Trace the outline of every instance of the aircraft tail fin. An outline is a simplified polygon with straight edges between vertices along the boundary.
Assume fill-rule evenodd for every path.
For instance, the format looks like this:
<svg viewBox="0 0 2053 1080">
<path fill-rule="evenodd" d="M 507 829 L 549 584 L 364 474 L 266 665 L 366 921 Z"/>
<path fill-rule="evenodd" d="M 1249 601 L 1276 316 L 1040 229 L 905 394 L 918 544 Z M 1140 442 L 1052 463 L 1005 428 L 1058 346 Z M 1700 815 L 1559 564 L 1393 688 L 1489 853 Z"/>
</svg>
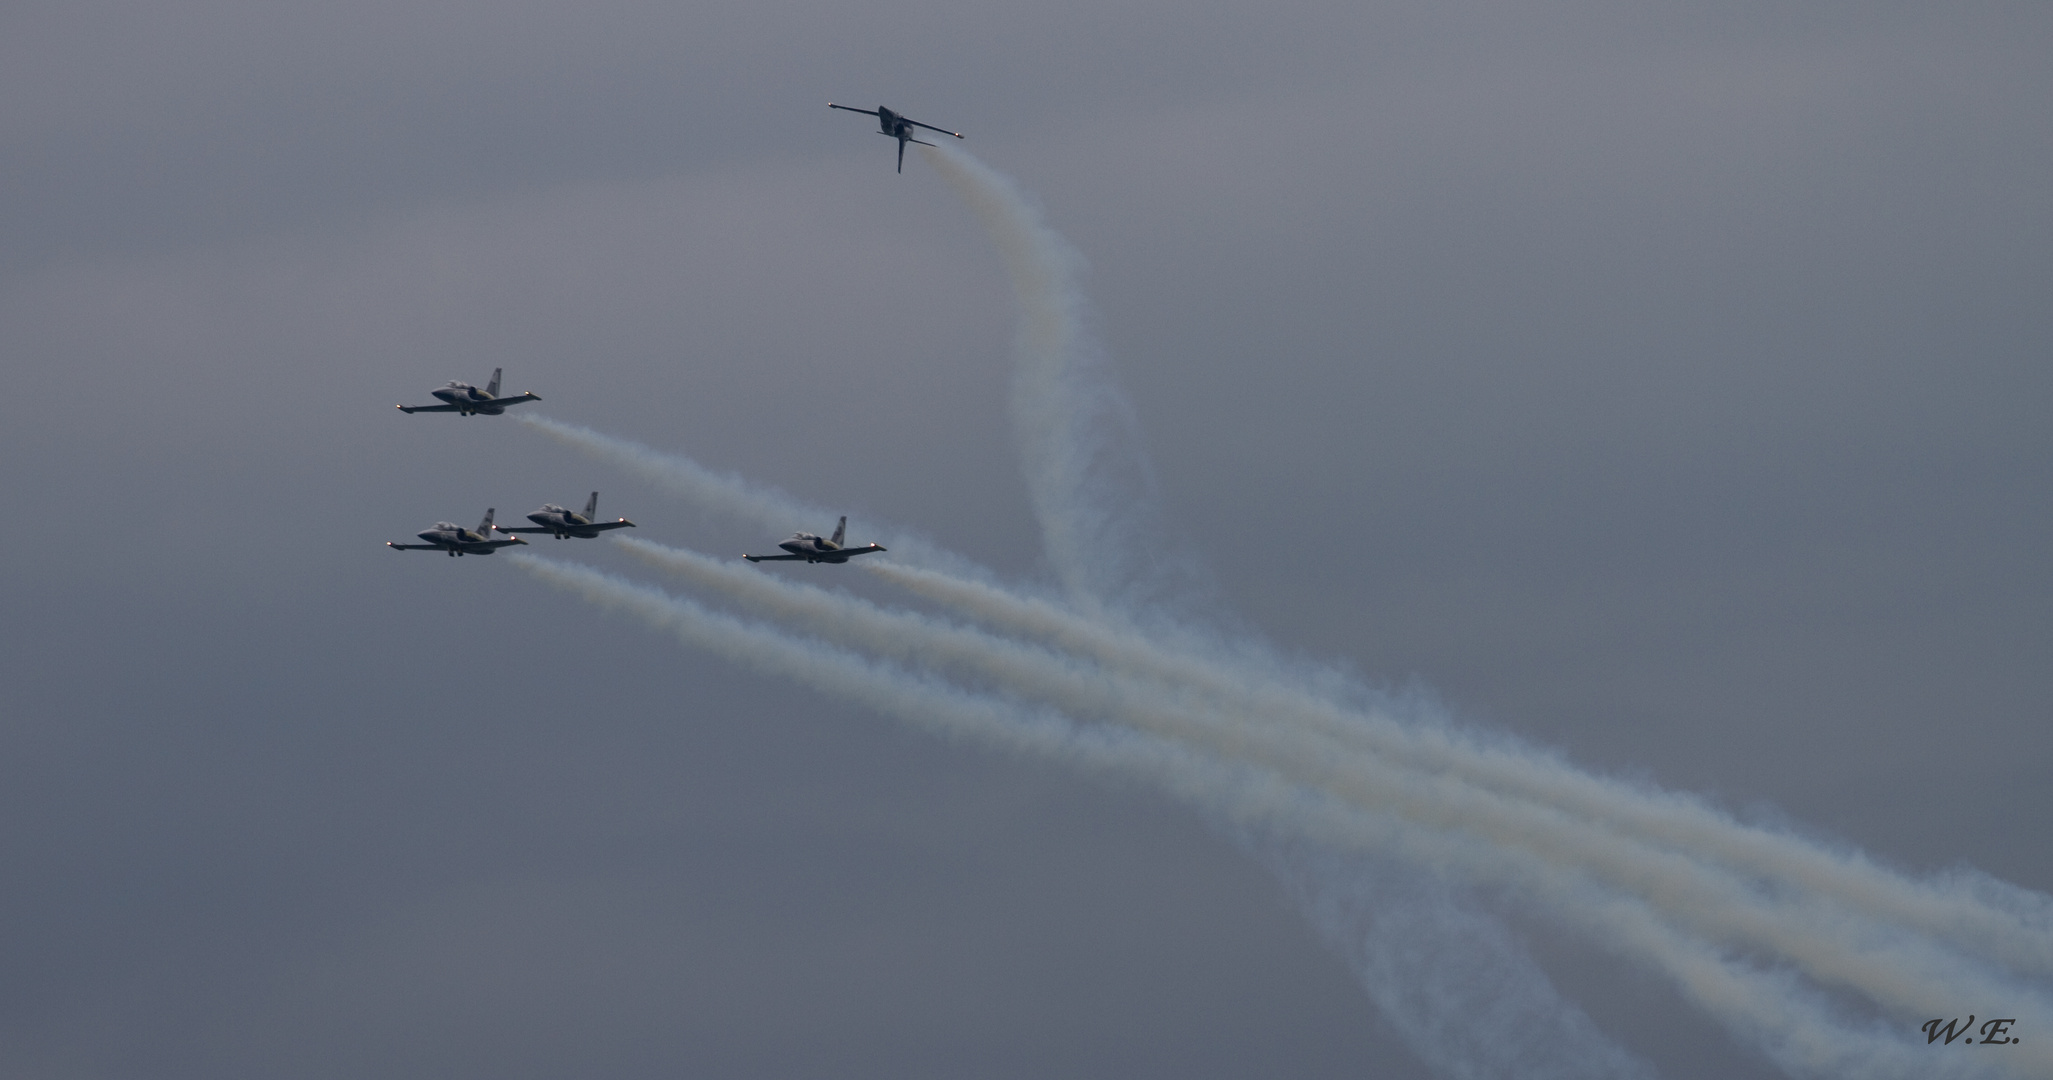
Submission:
<svg viewBox="0 0 2053 1080">
<path fill-rule="evenodd" d="M 494 524 L 495 508 L 488 508 L 481 523 L 476 531 L 481 535 L 488 537 L 493 533 Z"/>
<path fill-rule="evenodd" d="M 583 515 L 587 521 L 595 520 L 596 508 L 598 496 L 599 492 L 592 492 L 584 509 Z"/>
<path fill-rule="evenodd" d="M 838 547 L 844 543 L 847 517 L 842 515 L 835 530 L 830 539 L 833 544 Z"/>
<path fill-rule="evenodd" d="M 487 397 L 495 398 L 499 396 L 503 369 L 495 368 L 486 390 Z"/>
</svg>

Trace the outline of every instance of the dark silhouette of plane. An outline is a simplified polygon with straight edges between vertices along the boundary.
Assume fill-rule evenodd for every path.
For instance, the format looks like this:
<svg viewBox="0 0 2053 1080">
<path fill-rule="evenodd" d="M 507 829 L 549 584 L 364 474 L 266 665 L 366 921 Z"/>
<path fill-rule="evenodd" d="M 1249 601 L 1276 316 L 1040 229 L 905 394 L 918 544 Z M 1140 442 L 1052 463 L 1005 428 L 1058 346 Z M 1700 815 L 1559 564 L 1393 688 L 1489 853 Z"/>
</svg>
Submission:
<svg viewBox="0 0 2053 1080">
<path fill-rule="evenodd" d="M 829 103 L 830 108 L 877 116 L 880 124 L 880 133 L 893 137 L 898 140 L 897 157 L 897 171 L 901 173 L 906 142 L 912 142 L 930 146 L 935 144 L 916 138 L 912 129 L 916 127 L 944 134 L 948 134 L 960 139 L 966 137 L 961 134 L 911 120 L 886 107 L 880 106 L 875 110 L 866 110 Z"/>
</svg>

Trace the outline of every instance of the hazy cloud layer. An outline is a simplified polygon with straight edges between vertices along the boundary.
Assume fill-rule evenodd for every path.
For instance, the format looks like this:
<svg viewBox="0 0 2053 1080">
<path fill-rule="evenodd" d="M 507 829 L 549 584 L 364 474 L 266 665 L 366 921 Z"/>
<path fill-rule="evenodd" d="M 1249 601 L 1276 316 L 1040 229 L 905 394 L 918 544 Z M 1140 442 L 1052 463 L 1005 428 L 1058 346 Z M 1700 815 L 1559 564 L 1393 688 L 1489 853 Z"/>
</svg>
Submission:
<svg viewBox="0 0 2053 1080">
<path fill-rule="evenodd" d="M 39 1077 L 750 1075 L 1427 1075 L 1265 869 L 1156 796 L 900 731 L 876 717 L 677 650 L 485 560 L 386 551 L 428 523 L 601 496 L 643 538 L 732 555 L 775 539 L 688 508 L 508 421 L 397 414 L 439 382 L 506 372 L 552 414 L 748 475 L 864 521 L 904 521 L 1025 581 L 1050 581 L 1004 409 L 1014 328 L 1003 265 L 936 175 L 824 102 L 883 103 L 951 127 L 1028 189 L 1087 262 L 1092 324 L 1131 395 L 1175 525 L 1245 621 L 1289 650 L 1437 692 L 1456 712 L 1616 770 L 1819 831 L 1917 872 L 1963 863 L 2047 891 L 2049 427 L 2048 16 L 2041 6 L 1809 5 L 1035 6 L 277 5 L 12 4 L 0 20 L 0 475 L 22 515 L 0 567 L 8 620 L 0 736 L 0 1073 Z M 1774 1074 L 1616 958 L 1527 926 L 1520 940 L 1601 1030 L 1673 1077 Z M 536 545 L 624 567 L 602 542 Z"/>
</svg>

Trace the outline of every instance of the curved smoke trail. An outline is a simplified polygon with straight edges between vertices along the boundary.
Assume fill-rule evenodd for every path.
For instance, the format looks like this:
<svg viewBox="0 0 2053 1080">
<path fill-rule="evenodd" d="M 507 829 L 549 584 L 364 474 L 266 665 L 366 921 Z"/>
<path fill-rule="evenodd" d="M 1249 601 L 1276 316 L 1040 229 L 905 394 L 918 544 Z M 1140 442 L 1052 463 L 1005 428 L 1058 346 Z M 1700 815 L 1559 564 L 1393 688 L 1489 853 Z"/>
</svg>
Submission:
<svg viewBox="0 0 2053 1080">
<path fill-rule="evenodd" d="M 1095 661 L 1111 671 L 1155 682 L 1233 714 L 1307 726 L 1359 752 L 1447 775 L 1569 815 L 1634 840 L 1722 867 L 1770 887 L 1831 900 L 1874 920 L 1945 938 L 1964 951 L 2023 973 L 2053 974 L 2053 899 L 1960 870 L 1930 882 L 1913 882 L 1880 867 L 1857 852 L 1832 850 L 1793 835 L 1741 824 L 1698 799 L 1594 776 L 1527 746 L 1429 722 L 1404 723 L 1374 710 L 1356 709 L 1295 685 L 1279 672 L 1250 671 L 1246 659 L 1165 650 L 1148 637 L 1087 620 L 1052 603 L 932 570 L 877 562 L 866 570 L 1002 634 L 1019 635 Z"/>
<path fill-rule="evenodd" d="M 1911 1034 L 1917 1020 L 1964 1000 L 1991 1001 L 2044 1027 L 2053 1007 L 2027 977 L 2053 971 L 2053 900 L 1976 875 L 1913 882 L 1851 852 L 1740 824 L 1698 800 L 1593 776 L 1532 748 L 1363 705 L 1361 693 L 1290 669 L 1259 648 L 1195 633 L 1167 633 L 1150 606 L 1190 581 L 1105 559 L 1142 550 L 1149 483 L 1128 413 L 1084 332 L 1073 256 L 1005 179 L 958 153 L 932 157 L 992 231 L 1012 275 L 1022 314 L 1013 410 L 1029 484 L 1067 604 L 1026 596 L 940 548 L 892 542 L 916 567 L 877 563 L 870 570 L 984 629 L 889 608 L 632 539 L 628 550 L 752 610 L 804 626 L 817 638 L 798 638 L 610 577 L 521 555 L 515 564 L 600 603 L 634 612 L 689 644 L 940 730 L 1144 778 L 1227 822 L 1274 867 L 1419 1055 L 1445 1076 L 1648 1076 L 1648 1066 L 1607 1038 L 1549 982 L 1499 917 L 1469 897 L 1477 889 L 1522 905 L 1665 977 L 1690 1001 L 1791 1074 L 1825 1076 L 2039 1075 L 2053 1073 L 2053 1047 L 1938 1058 Z M 644 474 L 698 504 L 779 528 L 822 512 L 690 462 L 578 427 L 532 418 L 550 436 Z M 1457 1020 L 1485 1036 L 1457 1041 L 1433 1037 Z"/>
<path fill-rule="evenodd" d="M 1104 352 L 1086 331 L 1089 309 L 1077 284 L 1084 260 L 1060 235 L 1043 224 L 1027 196 L 1007 178 L 957 149 L 937 145 L 922 148 L 927 160 L 980 220 L 1007 268 L 1020 314 L 1014 346 L 1016 363 L 1008 402 L 1023 473 L 1049 562 L 1072 604 L 1101 618 L 1186 609 L 1206 591 L 1205 575 L 1194 560 L 1164 541 L 1168 534 L 1153 499 L 1156 484 L 1131 406 L 1107 374 Z"/>
<path fill-rule="evenodd" d="M 1718 947 L 1746 949 L 1772 956 L 1825 985 L 1835 985 L 1899 1012 L 1914 1012 L 1952 1000 L 2032 997 L 2020 987 L 1921 934 L 1907 932 L 1835 903 L 1790 904 L 1779 889 L 1756 889 L 1724 868 L 1536 803 L 1432 770 L 1392 763 L 1391 755 L 1362 754 L 1299 724 L 1249 724 L 1246 711 L 1221 711 L 1152 683 L 1137 683 L 1073 657 L 818 587 L 788 582 L 737 564 L 626 537 L 627 551 L 700 587 L 725 594 L 749 610 L 798 623 L 827 642 L 930 668 L 939 676 L 972 674 L 1013 698 L 1045 702 L 1067 716 L 1099 719 L 1191 747 L 1211 757 L 1248 764 L 1370 815 L 1385 815 L 1411 826 L 1473 841 L 1474 859 L 1443 859 L 1464 880 L 1495 887 L 1530 883 L 1498 876 L 1521 865 L 1507 854 L 1541 858 L 1550 871 L 1574 876 L 1583 886 L 1622 895 L 1658 911 L 1675 929 Z M 1416 952 L 1421 913 L 1387 923 L 1407 926 L 1406 945 Z"/>
<path fill-rule="evenodd" d="M 1107 546 L 1163 529 L 1149 529 L 1151 487 L 1121 486 L 1105 467 L 1102 448 L 1115 441 L 1111 429 L 1091 426 L 1108 412 L 1126 420 L 1131 414 L 1100 403 L 1120 399 L 1080 326 L 1081 294 L 1074 284 L 1075 257 L 1010 181 L 954 148 L 933 147 L 925 155 L 980 217 L 1006 261 L 1021 312 L 1020 367 L 1015 381 L 1013 409 L 1036 508 L 1051 539 L 1048 554 L 1078 607 L 1100 616 L 1126 598 L 1144 594 L 1136 581 L 1115 576 L 1125 565 L 1106 561 Z M 1754 928 L 1777 939 L 1781 956 L 1798 962 L 1811 976 L 1859 990 L 1882 1005 L 1906 1013 L 1931 1000 L 1929 981 L 1941 971 L 1976 982 L 1950 950 L 1922 948 L 1923 942 L 1900 939 L 1869 944 L 1864 959 L 1839 950 L 1821 957 L 1812 947 L 1826 926 L 1817 920 L 1782 918 Z M 2046 956 L 2049 938 L 2041 921 L 2029 942 L 2038 958 Z M 1997 977 L 1994 989 L 2022 991 L 2013 981 Z M 1131 425 L 1116 430 L 1131 440 Z"/>
<path fill-rule="evenodd" d="M 1675 926 L 1664 904 L 1621 894 L 1524 844 L 1494 844 L 1448 821 L 1426 821 L 1354 805 L 1257 763 L 1202 751 L 1183 741 L 1118 725 L 1076 723 L 1064 713 L 954 686 L 946 680 L 709 610 L 615 577 L 522 554 L 514 563 L 609 608 L 625 610 L 701 649 L 946 733 L 1141 778 L 1241 829 L 1350 859 L 1366 856 L 1500 883 L 1580 933 L 1666 974 L 1689 999 L 1799 1075 L 1895 1077 L 1977 1074 L 1982 1062 L 1926 1061 L 1900 1032 L 1865 1023 L 1776 968 L 1748 962 Z M 1581 1015 L 1532 971 L 1500 926 L 1489 933 L 1493 950 L 1446 955 L 1426 933 L 1473 934 L 1492 919 L 1433 907 L 1443 897 L 1417 887 L 1423 876 L 1414 871 L 1377 894 L 1376 925 L 1352 944 L 1360 954 L 1359 972 L 1377 1000 L 1405 1004 L 1397 1018 L 1450 1021 L 1436 1010 L 1479 1001 L 1496 1003 L 1480 1014 L 1462 1013 L 1469 1023 L 1494 1015 L 1523 1032 L 1486 1032 L 1481 1044 L 1552 1029 L 1557 1037 L 1531 1053 L 1565 1062 L 1571 1076 L 1637 1075 L 1613 1064 L 1634 1059 L 1593 1034 L 1586 1017 L 1555 1028 L 1531 1028 L 1531 1017 Z M 1452 1045 L 1432 1060 L 1448 1075 L 1497 1075 L 1480 1045 Z M 1306 876 L 1321 905 L 1353 901 L 1359 878 Z M 1517 999 L 1498 995 L 1503 977 L 1519 989 Z M 1438 973 L 1422 984 L 1408 980 L 1423 967 Z M 1329 930 L 1346 919 L 1315 911 Z M 832 614 L 795 605 L 789 613 L 806 616 Z M 2036 1059 L 1997 1063 L 2036 1067 Z M 1414 1036 L 1436 1029 L 1429 1021 Z"/>
<path fill-rule="evenodd" d="M 2037 995 L 1998 976 L 1984 978 L 1926 943 L 1904 952 L 1902 932 L 1914 929 L 1948 947 L 1976 940 L 1971 930 L 2000 930 L 2018 944 L 2044 947 L 2047 936 L 2032 929 L 2045 898 L 2011 889 L 2038 906 L 1976 902 L 1974 895 L 1901 880 L 1862 862 L 1833 867 L 1834 855 L 1798 839 L 1739 825 L 1699 804 L 1583 775 L 1582 786 L 1602 797 L 1583 805 L 1586 854 L 1602 859 L 1627 853 L 1606 851 L 1611 825 L 1670 815 L 1717 834 L 1709 846 L 1689 831 L 1652 836 L 1650 864 L 1627 859 L 1606 876 L 1614 884 L 1686 856 L 1713 863 L 1728 861 L 1721 851 L 1763 847 L 1809 855 L 1794 862 L 1871 880 L 1881 891 L 1851 890 L 1848 903 L 1817 894 L 1816 880 L 1776 880 L 1771 862 L 1740 865 L 1741 878 L 1699 892 L 1701 881 L 1667 884 L 1657 893 L 1621 898 L 1605 882 L 1565 881 L 1559 865 L 1531 864 L 1532 854 L 1549 848 L 1515 832 L 1478 848 L 1461 812 L 1399 816 L 1406 840 L 1385 833 L 1348 830 L 1345 844 L 1327 830 L 1313 836 L 1327 848 L 1376 853 L 1387 877 L 1391 863 L 1452 869 L 1460 880 L 1516 885 L 1539 907 L 1584 913 L 1581 929 L 1592 938 L 1610 937 L 1615 948 L 1669 974 L 1687 996 L 1798 1075 L 1932 1075 L 1933 1062 L 1906 1045 L 1898 1032 L 1865 1029 L 1812 992 L 1778 982 L 1773 969 L 1735 973 L 1719 951 L 1730 946 L 1730 928 L 1706 941 L 1672 922 L 1703 923 L 1691 908 L 1722 891 L 1745 894 L 1748 881 L 1761 893 L 1788 898 L 1784 909 L 1740 911 L 1754 936 L 1743 943 L 1782 961 L 1807 959 L 1783 952 L 1838 940 L 1841 957 L 1807 958 L 1812 974 L 1887 998 L 1918 993 L 1921 973 L 1935 977 L 1924 990 L 2025 1002 Z M 1011 634 L 980 637 L 961 628 L 920 624 L 926 617 L 885 609 L 844 595 L 786 583 L 751 569 L 622 537 L 629 550 L 765 613 L 793 621 L 834 638 L 886 651 L 899 661 L 928 663 L 937 669 L 935 685 L 967 664 L 1017 697 L 1054 703 L 1064 714 L 1099 715 L 1134 728 L 1173 730 L 1191 720 L 1166 710 L 1216 713 L 1214 734 L 1243 743 L 1278 725 L 1281 737 L 1330 737 L 1339 720 L 1306 725 L 1284 704 L 1334 706 L 1288 686 L 1263 686 L 1264 675 L 1203 657 L 1180 657 L 1158 648 L 1142 635 L 1086 620 L 1045 601 L 1018 596 L 984 582 L 958 580 L 941 573 L 876 564 L 873 571 Z M 1477 913 L 1438 915 L 1430 908 L 1442 895 L 1385 885 L 1374 920 L 1354 922 L 1345 951 L 1375 998 L 1420 1036 L 1436 1028 L 1431 1009 L 1470 1001 L 1486 984 L 1451 990 L 1445 977 L 1420 983 L 1413 978 L 1429 956 L 1452 971 L 1475 971 Z M 1432 758 L 1410 763 L 1429 793 L 1452 777 L 1480 780 L 1491 795 L 1568 803 L 1546 780 L 1570 767 L 1513 746 L 1474 745 L 1427 726 Z M 1335 933 L 1336 913 L 1365 911 L 1353 894 L 1363 875 L 1330 871 L 1317 879 L 1289 879 L 1306 894 L 1308 911 L 1328 934 Z M 1404 788 L 1409 780 L 1372 756 L 1333 771 L 1297 774 L 1333 796 L 1355 790 L 1365 777 Z M 1062 656 L 1042 653 L 1038 673 L 1019 661 L 1035 639 L 1059 642 L 1058 653 L 1093 664 L 1090 670 L 1065 669 Z M 1470 1075 L 1475 1048 L 1434 1052 L 1429 1058 L 1446 1075 Z M 1275 762 L 1213 738 L 1202 746 L 1207 756 L 1272 767 Z M 1616 1049 L 1601 1044 L 1578 1047 L 1572 1059 L 1589 1063 L 1587 1075 L 1603 1075 Z M 1436 953 L 1420 935 L 1438 928 L 1461 936 L 1462 950 Z M 1820 906 L 1853 907 L 1868 924 L 1809 925 L 1815 917 L 1842 914 Z M 1660 908 L 1660 918 L 1589 918 L 1622 902 L 1628 912 Z M 1528 807 L 1494 815 L 1500 826 L 1525 820 Z M 2037 1068 L 2045 1063 L 2035 1056 L 1990 1064 Z M 1121 680 L 1140 683 L 1137 688 L 1093 699 Z M 1408 755 L 1386 741 L 1380 752 L 1401 764 Z M 1217 698 L 1219 690 L 1254 687 L 1243 699 Z M 1499 958 L 1487 965 L 1492 972 L 1530 962 Z M 1042 683 L 1051 671 L 1075 681 L 1066 687 Z M 1848 959 L 1880 966 L 1858 972 L 1839 967 Z M 1539 776 L 1506 785 L 1520 765 Z M 1241 720 L 1242 732 L 1217 729 L 1229 719 Z M 2026 949 L 2013 967 L 2033 968 Z M 1541 1015 L 1565 1006 L 1564 1002 L 1538 1008 Z M 1553 992 L 1541 986 L 1538 1000 L 1549 1002 Z M 854 695 L 882 709 L 890 703 Z M 1523 1006 L 1509 1015 L 1535 1015 Z M 1564 836 L 1578 840 L 1573 823 Z"/>
</svg>

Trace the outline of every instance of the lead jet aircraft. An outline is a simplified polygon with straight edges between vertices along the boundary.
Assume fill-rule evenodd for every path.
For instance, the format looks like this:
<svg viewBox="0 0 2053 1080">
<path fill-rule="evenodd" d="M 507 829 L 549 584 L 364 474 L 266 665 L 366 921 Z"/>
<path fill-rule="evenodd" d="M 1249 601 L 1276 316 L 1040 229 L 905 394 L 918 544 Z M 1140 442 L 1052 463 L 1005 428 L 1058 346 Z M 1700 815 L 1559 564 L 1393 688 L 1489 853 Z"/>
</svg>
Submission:
<svg viewBox="0 0 2053 1080">
<path fill-rule="evenodd" d="M 528 514 L 527 518 L 539 527 L 495 527 L 499 533 L 551 533 L 558 539 L 569 537 L 597 538 L 602 532 L 623 527 L 634 527 L 634 523 L 623 518 L 610 522 L 599 522 L 595 520 L 598 492 L 592 492 L 581 515 L 554 504 L 546 504 L 538 511 Z"/>
<path fill-rule="evenodd" d="M 526 544 L 519 536 L 509 539 L 491 539 L 495 509 L 488 508 L 483 520 L 475 530 L 466 530 L 450 522 L 438 522 L 431 529 L 416 534 L 425 544 L 401 544 L 388 542 L 388 547 L 398 550 L 442 550 L 452 557 L 468 554 L 490 554 L 500 547 Z"/>
<path fill-rule="evenodd" d="M 961 134 L 911 120 L 881 105 L 875 110 L 866 110 L 830 103 L 830 108 L 876 116 L 880 123 L 880 133 L 898 139 L 897 156 L 897 171 L 901 173 L 906 142 L 911 142 L 930 146 L 934 144 L 915 138 L 912 129 L 916 127 L 944 134 L 948 134 L 960 139 L 966 137 Z"/>
<path fill-rule="evenodd" d="M 465 416 L 474 414 L 501 415 L 506 407 L 526 401 L 542 400 L 531 392 L 504 398 L 498 396 L 501 379 L 502 369 L 495 367 L 491 380 L 483 390 L 464 382 L 452 381 L 430 393 L 445 403 L 440 405 L 396 406 L 403 412 L 410 414 L 418 412 L 456 412 Z"/>
<path fill-rule="evenodd" d="M 843 548 L 847 518 L 842 516 L 831 538 L 826 539 L 801 531 L 778 545 L 789 554 L 779 555 L 743 555 L 744 559 L 752 562 L 769 561 L 804 561 L 811 563 L 842 564 L 855 555 L 886 551 L 884 547 L 873 543 L 860 548 Z"/>
</svg>

